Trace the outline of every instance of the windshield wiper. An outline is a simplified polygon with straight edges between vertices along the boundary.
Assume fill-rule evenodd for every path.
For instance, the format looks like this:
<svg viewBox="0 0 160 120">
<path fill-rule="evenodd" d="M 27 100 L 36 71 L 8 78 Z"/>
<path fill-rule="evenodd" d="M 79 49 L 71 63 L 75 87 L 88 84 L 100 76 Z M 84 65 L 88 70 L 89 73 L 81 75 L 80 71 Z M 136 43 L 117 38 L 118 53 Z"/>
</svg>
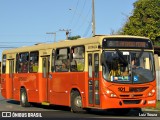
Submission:
<svg viewBox="0 0 160 120">
<path fill-rule="evenodd" d="M 120 57 L 122 61 L 123 61 L 126 66 L 128 65 L 128 62 L 124 57 L 121 51 L 117 49 L 115 49 Z"/>
</svg>

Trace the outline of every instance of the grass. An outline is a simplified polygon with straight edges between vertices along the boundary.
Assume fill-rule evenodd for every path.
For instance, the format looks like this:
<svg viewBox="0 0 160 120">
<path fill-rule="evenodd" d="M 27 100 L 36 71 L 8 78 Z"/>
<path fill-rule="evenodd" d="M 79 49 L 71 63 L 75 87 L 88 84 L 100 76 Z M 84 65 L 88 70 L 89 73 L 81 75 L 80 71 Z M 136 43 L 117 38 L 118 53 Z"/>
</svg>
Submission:
<svg viewBox="0 0 160 120">
<path fill-rule="evenodd" d="M 156 109 L 160 110 L 160 101 L 157 101 L 156 108 Z"/>
</svg>

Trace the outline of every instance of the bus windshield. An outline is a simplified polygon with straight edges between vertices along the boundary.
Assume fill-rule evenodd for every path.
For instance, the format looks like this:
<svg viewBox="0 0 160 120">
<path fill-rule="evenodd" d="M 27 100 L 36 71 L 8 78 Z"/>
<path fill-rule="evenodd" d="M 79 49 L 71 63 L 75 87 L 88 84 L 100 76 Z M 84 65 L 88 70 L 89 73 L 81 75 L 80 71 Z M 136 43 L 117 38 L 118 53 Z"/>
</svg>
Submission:
<svg viewBox="0 0 160 120">
<path fill-rule="evenodd" d="M 151 52 L 147 52 L 142 49 L 141 51 L 121 51 L 117 49 L 115 50 L 117 51 L 103 51 L 102 56 L 103 71 L 103 75 L 104 79 L 111 82 L 124 83 L 145 83 L 150 82 L 154 80 L 154 70 L 153 53 Z"/>
</svg>

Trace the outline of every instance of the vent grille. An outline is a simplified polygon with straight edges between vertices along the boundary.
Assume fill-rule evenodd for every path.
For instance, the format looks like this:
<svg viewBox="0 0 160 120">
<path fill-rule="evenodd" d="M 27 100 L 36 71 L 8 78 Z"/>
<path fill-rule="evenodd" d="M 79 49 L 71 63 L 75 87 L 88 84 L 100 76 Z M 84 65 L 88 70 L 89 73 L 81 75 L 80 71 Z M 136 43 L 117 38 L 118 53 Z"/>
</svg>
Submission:
<svg viewBox="0 0 160 120">
<path fill-rule="evenodd" d="M 130 98 L 143 97 L 143 94 L 121 94 L 120 97 L 125 98 Z"/>
<path fill-rule="evenodd" d="M 129 90 L 129 92 L 142 92 L 149 88 L 150 87 L 130 87 Z"/>
</svg>

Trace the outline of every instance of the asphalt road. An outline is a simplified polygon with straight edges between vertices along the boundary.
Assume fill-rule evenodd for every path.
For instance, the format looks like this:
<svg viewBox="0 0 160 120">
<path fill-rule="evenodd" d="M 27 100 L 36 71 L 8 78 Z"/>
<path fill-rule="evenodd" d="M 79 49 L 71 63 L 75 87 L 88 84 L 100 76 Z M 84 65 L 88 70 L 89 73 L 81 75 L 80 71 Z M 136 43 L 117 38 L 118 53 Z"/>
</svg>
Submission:
<svg viewBox="0 0 160 120">
<path fill-rule="evenodd" d="M 131 110 L 131 112 L 125 116 L 118 116 L 111 112 L 99 110 L 91 110 L 89 113 L 84 111 L 85 112 L 79 113 L 72 113 L 68 107 L 56 106 L 45 106 L 38 104 L 34 104 L 30 107 L 26 107 L 26 108 L 20 106 L 20 104 L 18 101 L 8 100 L 4 99 L 0 93 L 0 119 L 7 119 L 11 117 L 16 119 L 18 118 L 19 119 L 23 117 L 27 118 L 30 117 L 46 118 L 59 119 L 74 119 L 78 120 L 93 119 L 93 118 L 96 119 L 115 120 L 127 120 L 148 119 L 156 119 L 158 120 L 160 118 L 159 114 L 160 114 L 157 110 L 153 112 L 149 110 L 147 111 L 142 111 L 135 109 Z M 153 115 L 157 113 L 158 117 L 149 117 L 149 115 Z M 7 116 L 9 115 L 10 117 L 6 117 L 7 114 Z M 145 116 L 142 116 L 143 115 Z"/>
</svg>

